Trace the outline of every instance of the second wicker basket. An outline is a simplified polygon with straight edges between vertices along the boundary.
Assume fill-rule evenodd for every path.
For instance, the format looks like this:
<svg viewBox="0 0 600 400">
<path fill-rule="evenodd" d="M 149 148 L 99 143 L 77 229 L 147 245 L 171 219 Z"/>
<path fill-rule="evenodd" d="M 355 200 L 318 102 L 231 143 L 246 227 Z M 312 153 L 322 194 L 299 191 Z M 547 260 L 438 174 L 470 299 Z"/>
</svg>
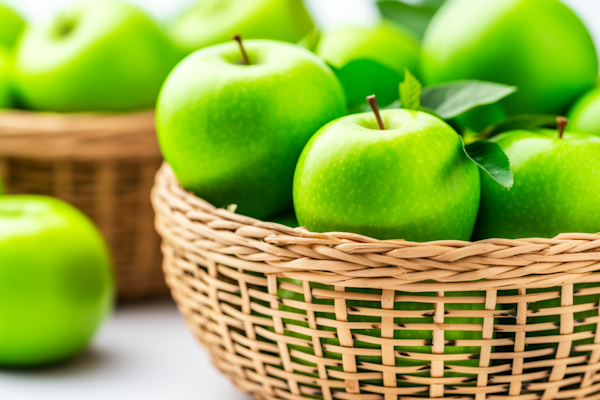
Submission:
<svg viewBox="0 0 600 400">
<path fill-rule="evenodd" d="M 161 270 L 161 257 L 158 237 L 152 226 L 153 212 L 149 198 L 154 175 L 162 160 L 155 133 L 153 112 L 122 114 L 65 114 L 37 113 L 25 111 L 0 111 L 0 175 L 9 193 L 43 194 L 60 198 L 75 205 L 96 222 L 111 247 L 116 266 L 117 287 L 119 299 L 136 299 L 168 293 Z"/>
</svg>

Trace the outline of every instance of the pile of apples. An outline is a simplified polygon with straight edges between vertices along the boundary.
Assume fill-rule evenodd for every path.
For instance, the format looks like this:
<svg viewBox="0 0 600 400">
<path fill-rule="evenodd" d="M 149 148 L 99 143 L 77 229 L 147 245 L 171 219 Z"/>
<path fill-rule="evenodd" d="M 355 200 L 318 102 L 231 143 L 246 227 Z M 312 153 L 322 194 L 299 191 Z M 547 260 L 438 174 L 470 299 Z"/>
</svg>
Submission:
<svg viewBox="0 0 600 400">
<path fill-rule="evenodd" d="M 286 222 L 297 227 L 294 219 L 314 232 L 345 231 L 382 239 L 403 239 L 417 241 L 536 237 L 552 237 L 562 232 L 600 232 L 600 115 L 590 110 L 600 107 L 597 54 L 586 28 L 573 12 L 558 0 L 462 0 L 447 2 L 435 15 L 421 41 L 409 31 L 387 20 L 373 28 L 348 28 L 306 36 L 301 46 L 266 40 L 235 40 L 201 49 L 181 61 L 166 79 L 157 102 L 157 129 L 161 149 L 183 187 L 218 206 L 237 205 L 236 212 L 257 218 Z M 349 322 L 364 322 L 373 329 L 352 329 L 352 334 L 381 337 L 380 318 L 362 310 L 381 308 L 381 290 L 353 288 L 348 290 L 372 295 L 372 301 L 347 301 L 349 307 L 359 307 Z M 481 326 L 483 304 L 463 300 L 469 296 L 483 296 L 482 292 L 444 292 L 457 300 L 444 303 L 445 310 L 469 310 L 465 317 L 446 317 L 444 323 Z M 416 312 L 393 320 L 398 324 L 432 324 L 431 303 L 398 300 L 393 309 Z M 431 353 L 432 330 L 394 329 L 394 339 L 424 340 L 425 346 L 401 346 L 402 352 Z M 279 277 L 278 298 L 305 301 L 302 282 Z M 443 331 L 447 342 L 482 340 L 480 328 Z M 410 374 L 428 376 L 427 362 L 415 356 L 396 358 L 396 365 L 417 367 Z M 532 317 L 528 323 L 552 322 L 556 328 L 528 335 L 558 335 L 560 316 L 549 312 L 545 317 Z M 444 347 L 445 354 L 478 354 L 479 347 L 453 344 Z M 560 307 L 560 298 L 526 304 L 531 309 Z M 445 364 L 479 368 L 480 359 L 458 359 Z M 575 304 L 594 303 L 599 295 L 575 296 Z M 380 364 L 382 357 L 358 355 L 357 362 Z M 574 318 L 585 323 L 594 310 L 575 313 Z M 595 330 L 592 322 L 577 326 L 577 333 Z M 342 346 L 337 338 L 320 338 L 320 343 Z M 473 375 L 446 369 L 444 377 Z M 354 340 L 354 347 L 373 347 L 369 341 Z M 311 299 L 314 303 L 334 306 L 332 299 Z M 323 357 L 339 359 L 337 351 L 326 349 Z M 309 347 L 288 345 L 296 351 L 313 354 Z M 312 282 L 311 287 L 333 291 L 333 287 Z M 298 309 L 281 304 L 280 310 L 299 314 Z M 498 304 L 497 309 L 512 310 L 516 304 Z M 537 293 L 557 288 L 535 288 L 527 293 Z M 527 348 L 547 348 L 557 345 L 545 343 Z M 309 329 L 308 322 L 295 320 L 295 324 Z M 576 291 L 597 284 L 577 284 Z M 317 313 L 324 319 L 334 319 L 333 314 Z M 591 343 L 592 339 L 582 339 L 575 344 Z"/>
<path fill-rule="evenodd" d="M 492 2 L 465 0 L 446 2 L 434 16 L 421 41 L 412 32 L 387 19 L 372 28 L 344 28 L 320 35 L 312 32 L 299 45 L 263 40 L 233 40 L 197 51 L 180 62 L 166 80 L 157 103 L 157 130 L 162 151 L 183 187 L 218 206 L 237 205 L 237 213 L 294 224 L 293 210 L 300 224 L 315 232 L 346 231 L 383 239 L 404 239 L 414 241 L 539 237 L 553 237 L 563 232 L 600 232 L 600 113 L 600 90 L 596 88 L 598 65 L 596 50 L 586 27 L 569 8 L 557 0 L 499 0 Z M 379 102 L 369 112 L 365 97 L 374 94 Z M 408 71 L 426 84 L 424 88 Z"/>
<path fill-rule="evenodd" d="M 239 29 L 249 37 L 267 38 L 284 41 L 297 42 L 314 27 L 300 0 L 249 0 L 243 1 L 203 0 L 184 12 L 167 27 L 163 27 L 142 10 L 124 1 L 112 0 L 93 0 L 84 2 L 75 2 L 47 21 L 27 26 L 22 17 L 0 2 L 0 108 L 16 107 L 40 111 L 68 112 L 129 111 L 154 108 L 161 85 L 172 68 L 186 55 L 202 47 L 229 40 Z"/>
<path fill-rule="evenodd" d="M 596 51 L 587 30 L 574 13 L 558 0 L 450 0 L 437 12 L 423 36 L 387 18 L 375 26 L 343 28 L 318 34 L 301 0 L 203 0 L 184 13 L 165 29 L 135 6 L 112 0 L 77 2 L 46 23 L 28 26 L 15 12 L 0 4 L 0 107 L 59 112 L 126 112 L 157 107 L 157 135 L 164 155 L 184 187 L 218 206 L 237 205 L 237 212 L 261 219 L 298 222 L 314 231 L 347 231 L 384 239 L 428 240 L 547 237 L 563 232 L 597 232 L 600 228 L 600 90 L 596 86 L 598 67 Z M 75 209 L 55 199 L 29 196 L 2 196 L 0 204 L 0 344 L 0 365 L 27 366 L 55 362 L 81 352 L 109 311 L 113 292 L 109 253 L 95 227 Z"/>
</svg>

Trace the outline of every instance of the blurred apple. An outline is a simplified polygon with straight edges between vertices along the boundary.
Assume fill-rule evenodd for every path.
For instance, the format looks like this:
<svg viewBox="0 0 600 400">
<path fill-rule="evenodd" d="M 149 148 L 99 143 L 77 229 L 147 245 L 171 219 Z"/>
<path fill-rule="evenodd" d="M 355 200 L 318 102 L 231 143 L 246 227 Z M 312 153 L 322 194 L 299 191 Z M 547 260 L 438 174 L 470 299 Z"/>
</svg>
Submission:
<svg viewBox="0 0 600 400">
<path fill-rule="evenodd" d="M 496 122 L 487 118 L 501 118 L 505 115 L 526 114 L 556 114 L 564 112 L 566 107 L 584 92 L 594 86 L 598 73 L 598 63 L 593 41 L 581 20 L 564 4 L 557 0 L 502 0 L 492 1 L 470 0 L 452 0 L 443 5 L 429 25 L 423 43 L 422 75 L 428 84 L 464 79 L 475 79 L 502 83 L 517 86 L 519 91 L 500 102 L 503 113 L 488 107 L 488 116 L 479 110 L 475 113 L 480 120 L 473 124 L 468 121 L 462 121 L 467 125 L 476 125 L 474 129 Z"/>
<path fill-rule="evenodd" d="M 171 28 L 171 35 L 176 44 L 186 53 L 190 53 L 195 50 L 230 40 L 233 34 L 239 34 L 246 39 L 270 39 L 296 43 L 313 29 L 313 23 L 301 0 L 203 0 L 198 3 L 181 15 L 174 23 Z"/>
<path fill-rule="evenodd" d="M 364 104 L 365 97 L 372 94 L 376 95 L 379 103 L 383 106 L 390 104 L 399 97 L 398 86 L 403 79 L 405 67 L 412 72 L 417 72 L 420 53 L 420 45 L 414 34 L 397 24 L 390 21 L 384 21 L 375 27 L 346 27 L 324 33 L 317 47 L 316 52 L 336 69 L 337 74 L 344 87 L 350 108 Z"/>
<path fill-rule="evenodd" d="M 0 2 L 0 46 L 4 46 L 10 49 L 15 45 L 25 26 L 25 23 L 23 19 L 15 10 Z"/>
<path fill-rule="evenodd" d="M 0 196 L 0 365 L 12 367 L 30 367 L 61 361 L 83 351 L 112 308 L 114 292 L 114 285 L 111 261 L 108 249 L 98 229 L 79 211 L 67 203 L 47 196 Z"/>
<path fill-rule="evenodd" d="M 18 47 L 15 59 L 15 73 L 18 93 L 26 105 L 33 109 L 63 112 L 86 111 L 121 111 L 153 108 L 163 81 L 180 57 L 176 48 L 148 15 L 131 5 L 111 0 L 97 0 L 74 4 L 46 24 L 27 28 Z"/>
<path fill-rule="evenodd" d="M 570 129 L 576 132 L 581 132 L 593 134 L 600 137 L 600 88 L 596 87 L 577 100 L 570 110 L 568 116 L 570 123 Z"/>
</svg>

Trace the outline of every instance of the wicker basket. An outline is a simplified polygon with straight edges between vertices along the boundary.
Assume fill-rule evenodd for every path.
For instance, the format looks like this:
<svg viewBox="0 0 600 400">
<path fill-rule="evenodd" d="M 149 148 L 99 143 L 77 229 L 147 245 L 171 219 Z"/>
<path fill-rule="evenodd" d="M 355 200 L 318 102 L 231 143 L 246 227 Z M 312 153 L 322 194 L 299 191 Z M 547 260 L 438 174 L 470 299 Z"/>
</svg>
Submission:
<svg viewBox="0 0 600 400">
<path fill-rule="evenodd" d="M 564 234 L 554 239 L 488 240 L 478 242 L 448 241 L 417 243 L 398 240 L 380 241 L 350 233 L 318 234 L 260 221 L 217 208 L 183 190 L 166 164 L 158 173 L 152 197 L 157 216 L 156 226 L 163 239 L 164 269 L 168 284 L 189 327 L 211 354 L 214 364 L 241 389 L 260 399 L 420 400 L 425 399 L 600 399 L 600 339 L 598 303 L 600 296 L 600 234 Z"/>
<path fill-rule="evenodd" d="M 10 193 L 30 193 L 54 196 L 70 202 L 93 219 L 105 236 L 112 250 L 116 266 L 116 276 L 119 299 L 135 299 L 168 293 L 161 268 L 160 240 L 152 226 L 153 212 L 149 197 L 155 174 L 161 163 L 161 156 L 154 129 L 154 114 L 150 112 L 117 115 L 36 113 L 23 111 L 0 111 L 0 174 Z"/>
</svg>

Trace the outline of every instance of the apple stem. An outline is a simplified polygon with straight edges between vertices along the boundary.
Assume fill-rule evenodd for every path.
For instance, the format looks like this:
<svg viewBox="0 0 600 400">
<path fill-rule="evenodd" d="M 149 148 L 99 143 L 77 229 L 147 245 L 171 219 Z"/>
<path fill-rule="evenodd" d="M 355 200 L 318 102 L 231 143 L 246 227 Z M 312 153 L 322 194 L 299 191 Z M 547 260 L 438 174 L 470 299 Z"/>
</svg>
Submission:
<svg viewBox="0 0 600 400">
<path fill-rule="evenodd" d="M 239 45 L 242 56 L 243 62 L 243 64 L 248 65 L 250 65 L 250 62 L 242 42 L 241 36 L 239 34 L 235 34 L 233 37 L 233 40 L 237 41 Z"/>
<path fill-rule="evenodd" d="M 566 127 L 568 123 L 568 119 L 566 117 L 562 116 L 558 116 L 556 119 L 558 133 L 559 135 L 559 139 L 562 139 Z"/>
<path fill-rule="evenodd" d="M 382 120 L 377 102 L 376 97 L 375 95 L 369 95 L 371 96 L 367 96 L 366 100 L 370 106 L 372 110 L 375 115 L 380 130 L 385 130 L 385 127 Z"/>
</svg>

